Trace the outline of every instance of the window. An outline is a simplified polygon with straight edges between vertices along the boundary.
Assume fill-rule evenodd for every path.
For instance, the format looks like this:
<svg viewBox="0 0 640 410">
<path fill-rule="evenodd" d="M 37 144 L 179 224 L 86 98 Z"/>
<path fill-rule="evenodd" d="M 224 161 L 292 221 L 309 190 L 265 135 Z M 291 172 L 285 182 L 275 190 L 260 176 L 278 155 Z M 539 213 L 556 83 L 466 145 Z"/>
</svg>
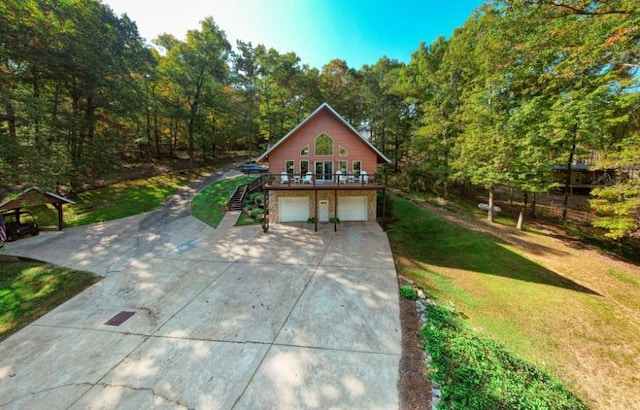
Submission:
<svg viewBox="0 0 640 410">
<path fill-rule="evenodd" d="M 343 175 L 346 175 L 347 173 L 347 161 L 339 161 L 339 163 L 338 170 L 342 172 Z"/>
<path fill-rule="evenodd" d="M 294 172 L 294 161 L 292 160 L 286 160 L 285 163 L 285 170 L 288 174 L 292 175 Z"/>
<path fill-rule="evenodd" d="M 302 175 L 306 175 L 306 174 L 309 170 L 309 161 L 307 160 L 303 160 L 301 161 L 300 162 L 300 172 Z"/>
<path fill-rule="evenodd" d="M 329 181 L 333 180 L 333 165 L 334 165 L 333 161 L 315 161 L 315 167 L 316 181 Z"/>
<path fill-rule="evenodd" d="M 329 156 L 333 155 L 333 140 L 330 136 L 324 133 L 316 138 L 315 143 L 315 152 L 314 152 L 316 156 Z"/>
<path fill-rule="evenodd" d="M 309 154 L 309 145 L 304 146 L 300 152 L 300 156 L 308 156 Z"/>
<path fill-rule="evenodd" d="M 348 156 L 348 152 L 341 144 L 339 147 L 339 156 Z"/>
<path fill-rule="evenodd" d="M 362 169 L 362 161 L 360 160 L 354 160 L 352 164 L 353 164 L 353 170 L 354 174 L 359 175 Z"/>
</svg>

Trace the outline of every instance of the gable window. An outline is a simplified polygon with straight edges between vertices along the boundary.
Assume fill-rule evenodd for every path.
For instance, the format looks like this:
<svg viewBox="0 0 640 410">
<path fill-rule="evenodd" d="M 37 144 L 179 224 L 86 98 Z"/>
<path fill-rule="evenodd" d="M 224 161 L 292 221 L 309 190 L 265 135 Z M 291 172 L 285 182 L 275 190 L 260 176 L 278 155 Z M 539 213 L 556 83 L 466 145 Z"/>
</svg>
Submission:
<svg viewBox="0 0 640 410">
<path fill-rule="evenodd" d="M 285 171 L 290 175 L 292 175 L 294 172 L 294 161 L 292 160 L 286 160 L 285 163 Z"/>
<path fill-rule="evenodd" d="M 333 140 L 328 134 L 324 133 L 316 138 L 315 143 L 315 152 L 314 152 L 316 156 L 332 156 L 334 149 L 333 144 Z"/>
<path fill-rule="evenodd" d="M 309 154 L 309 145 L 304 146 L 300 152 L 300 156 L 308 156 Z"/>
<path fill-rule="evenodd" d="M 348 156 L 348 152 L 341 144 L 339 147 L 339 156 Z"/>
<path fill-rule="evenodd" d="M 362 169 L 362 161 L 360 160 L 354 160 L 352 164 L 353 169 L 353 173 L 356 175 L 359 175 Z"/>
</svg>

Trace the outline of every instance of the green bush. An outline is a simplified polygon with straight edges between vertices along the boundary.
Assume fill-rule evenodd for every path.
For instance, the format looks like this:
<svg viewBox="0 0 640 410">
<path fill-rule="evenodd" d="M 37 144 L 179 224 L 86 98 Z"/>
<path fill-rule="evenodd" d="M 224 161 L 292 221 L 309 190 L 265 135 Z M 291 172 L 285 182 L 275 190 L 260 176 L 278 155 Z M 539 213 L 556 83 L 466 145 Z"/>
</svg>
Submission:
<svg viewBox="0 0 640 410">
<path fill-rule="evenodd" d="M 429 366 L 431 379 L 440 385 L 442 396 L 438 408 L 483 409 L 586 409 L 587 407 L 560 382 L 528 363 L 514 356 L 497 343 L 479 336 L 465 325 L 453 312 L 444 306 L 431 305 L 427 307 L 427 323 L 423 329 L 425 340 L 425 349 L 431 358 Z"/>
<path fill-rule="evenodd" d="M 417 300 L 418 298 L 418 294 L 416 290 L 410 285 L 403 285 L 400 289 L 400 296 L 403 298 L 411 300 Z"/>
</svg>

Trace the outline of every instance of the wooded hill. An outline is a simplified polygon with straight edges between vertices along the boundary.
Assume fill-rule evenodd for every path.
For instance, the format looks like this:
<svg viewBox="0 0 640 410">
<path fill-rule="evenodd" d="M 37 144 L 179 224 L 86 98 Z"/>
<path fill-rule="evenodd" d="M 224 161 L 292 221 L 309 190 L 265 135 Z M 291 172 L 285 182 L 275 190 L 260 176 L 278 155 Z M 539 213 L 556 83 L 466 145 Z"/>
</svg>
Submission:
<svg viewBox="0 0 640 410">
<path fill-rule="evenodd" d="M 321 103 L 328 102 L 393 161 L 393 168 L 410 189 L 436 186 L 445 197 L 449 186 L 464 182 L 491 187 L 503 185 L 532 194 L 549 190 L 553 186 L 552 165 L 570 166 L 580 161 L 619 171 L 615 184 L 594 190 L 591 205 L 602 214 L 598 221 L 615 238 L 638 233 L 640 201 L 640 181 L 624 171 L 640 163 L 639 109 L 640 5 L 636 0 L 512 0 L 489 2 L 480 8 L 449 38 L 438 38 L 431 44 L 420 44 L 407 64 L 383 57 L 374 65 L 352 68 L 343 60 L 331 60 L 320 70 L 307 66 L 295 55 L 239 41 L 233 48 L 213 17 L 203 17 L 200 29 L 187 32 L 184 42 L 167 33 L 146 44 L 127 15 L 116 16 L 109 7 L 96 0 L 27 0 L 0 2 L 0 184 L 10 187 L 34 184 L 71 193 L 120 168 L 126 161 L 167 157 L 186 150 L 192 162 L 242 149 L 254 156 L 276 141 Z"/>
</svg>

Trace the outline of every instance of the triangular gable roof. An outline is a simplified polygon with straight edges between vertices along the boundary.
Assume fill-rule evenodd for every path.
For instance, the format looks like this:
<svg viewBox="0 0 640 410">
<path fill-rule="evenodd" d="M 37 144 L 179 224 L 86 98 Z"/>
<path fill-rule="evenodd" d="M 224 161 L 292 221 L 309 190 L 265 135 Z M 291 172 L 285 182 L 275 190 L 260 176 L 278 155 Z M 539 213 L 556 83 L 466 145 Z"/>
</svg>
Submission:
<svg viewBox="0 0 640 410">
<path fill-rule="evenodd" d="M 286 141 L 287 139 L 319 113 L 323 110 L 328 110 L 333 115 L 358 137 L 364 143 L 372 150 L 375 152 L 378 158 L 378 162 L 390 163 L 392 162 L 367 140 L 350 124 L 327 103 L 326 102 L 322 104 L 312 113 L 295 127 L 275 144 L 259 157 L 257 158 L 256 162 L 260 162 L 266 159 L 271 152 Z"/>
<path fill-rule="evenodd" d="M 10 209 L 21 208 L 30 205 L 39 205 L 33 202 L 27 197 L 24 201 L 20 198 L 26 195 L 33 191 L 42 194 L 45 198 L 46 202 L 49 203 L 75 204 L 75 202 L 54 193 L 50 192 L 46 192 L 36 186 L 33 186 L 26 189 L 20 193 L 14 198 L 3 201 L 0 205 L 0 210 L 5 209 Z"/>
</svg>

